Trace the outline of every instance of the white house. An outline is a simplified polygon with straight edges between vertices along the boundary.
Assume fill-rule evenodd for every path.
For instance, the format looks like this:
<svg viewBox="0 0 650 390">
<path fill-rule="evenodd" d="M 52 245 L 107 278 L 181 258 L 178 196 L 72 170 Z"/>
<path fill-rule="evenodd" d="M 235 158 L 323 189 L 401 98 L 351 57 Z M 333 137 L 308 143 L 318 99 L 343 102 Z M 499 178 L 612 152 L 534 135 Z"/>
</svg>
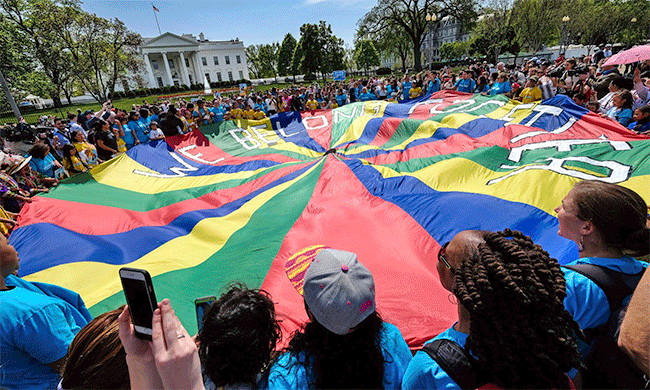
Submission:
<svg viewBox="0 0 650 390">
<path fill-rule="evenodd" d="M 183 84 L 187 85 L 198 83 L 231 80 L 249 79 L 244 43 L 238 39 L 227 41 L 208 41 L 201 32 L 198 38 L 190 34 L 177 35 L 167 32 L 159 36 L 152 38 L 145 38 L 141 50 L 143 56 L 145 68 L 144 78 L 149 88 Z"/>
</svg>

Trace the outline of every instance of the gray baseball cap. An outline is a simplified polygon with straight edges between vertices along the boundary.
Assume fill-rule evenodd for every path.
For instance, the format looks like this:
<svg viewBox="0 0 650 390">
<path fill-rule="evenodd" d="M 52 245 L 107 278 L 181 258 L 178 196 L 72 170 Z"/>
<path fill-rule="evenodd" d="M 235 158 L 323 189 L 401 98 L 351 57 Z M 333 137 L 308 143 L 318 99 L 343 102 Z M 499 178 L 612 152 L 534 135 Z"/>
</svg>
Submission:
<svg viewBox="0 0 650 390">
<path fill-rule="evenodd" d="M 373 276 L 367 268 L 357 260 L 357 255 L 349 252 L 327 248 L 319 251 L 305 272 L 303 289 L 305 302 L 315 318 L 319 323 L 332 332 L 339 335 L 344 335 L 350 332 L 375 311 L 375 289 Z"/>
</svg>

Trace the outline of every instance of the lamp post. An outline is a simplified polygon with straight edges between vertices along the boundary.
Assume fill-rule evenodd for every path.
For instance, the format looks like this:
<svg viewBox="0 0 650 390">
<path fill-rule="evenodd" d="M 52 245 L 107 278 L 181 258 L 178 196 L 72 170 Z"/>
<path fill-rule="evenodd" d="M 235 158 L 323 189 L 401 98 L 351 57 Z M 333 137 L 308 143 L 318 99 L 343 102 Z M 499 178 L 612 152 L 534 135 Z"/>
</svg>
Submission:
<svg viewBox="0 0 650 390">
<path fill-rule="evenodd" d="M 631 25 L 630 26 L 630 43 L 629 45 L 630 47 L 634 45 L 635 36 L 635 23 L 637 22 L 637 18 L 635 17 L 633 17 L 630 21 Z"/>
<path fill-rule="evenodd" d="M 437 20 L 437 16 L 436 13 L 430 14 L 428 12 L 425 18 L 428 23 L 430 23 L 429 28 L 429 38 L 430 42 L 429 55 L 429 70 L 431 70 L 433 53 L 434 36 L 432 27 L 430 26 L 434 25 Z"/>
<path fill-rule="evenodd" d="M 567 37 L 567 24 L 570 20 L 570 17 L 565 15 L 562 19 L 561 43 L 560 46 L 560 53 L 564 52 L 566 50 L 566 46 L 568 46 Z"/>
</svg>

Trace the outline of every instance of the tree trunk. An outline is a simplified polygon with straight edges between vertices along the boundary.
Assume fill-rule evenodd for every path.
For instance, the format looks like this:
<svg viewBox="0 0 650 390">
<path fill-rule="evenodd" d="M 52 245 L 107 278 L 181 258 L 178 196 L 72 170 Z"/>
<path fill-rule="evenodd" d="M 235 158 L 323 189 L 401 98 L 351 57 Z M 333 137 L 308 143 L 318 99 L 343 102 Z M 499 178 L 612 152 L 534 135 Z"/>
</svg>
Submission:
<svg viewBox="0 0 650 390">
<path fill-rule="evenodd" d="M 60 96 L 57 94 L 56 94 L 52 96 L 53 104 L 55 108 L 61 108 L 62 106 L 62 102 Z"/>
<path fill-rule="evenodd" d="M 417 72 L 421 71 L 421 50 L 420 45 L 416 44 L 415 45 L 413 50 L 414 54 L 414 70 Z"/>
</svg>

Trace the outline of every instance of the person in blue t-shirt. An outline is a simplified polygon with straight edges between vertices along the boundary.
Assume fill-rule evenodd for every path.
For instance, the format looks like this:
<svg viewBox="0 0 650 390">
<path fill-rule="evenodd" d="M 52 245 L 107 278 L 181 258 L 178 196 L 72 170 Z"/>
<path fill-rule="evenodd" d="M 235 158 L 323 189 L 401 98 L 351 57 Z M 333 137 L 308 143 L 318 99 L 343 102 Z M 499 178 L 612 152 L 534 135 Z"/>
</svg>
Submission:
<svg viewBox="0 0 650 390">
<path fill-rule="evenodd" d="M 321 246 L 304 249 L 290 257 L 284 267 L 291 282 L 303 296 L 309 321 L 301 331 L 295 332 L 286 349 L 269 368 L 267 380 L 259 387 L 271 389 L 376 388 L 397 389 L 401 387 L 403 374 L 411 358 L 411 353 L 399 330 L 395 326 L 383 321 L 375 309 L 375 287 L 372 275 L 365 266 L 358 261 L 356 254 Z M 307 269 L 302 272 L 295 272 L 301 269 Z"/>
<path fill-rule="evenodd" d="M 12 390 L 55 389 L 60 379 L 59 374 L 63 367 L 69 346 L 77 332 L 88 323 L 90 316 L 84 305 L 82 314 L 75 306 L 53 293 L 55 289 L 50 290 L 50 294 L 36 285 L 11 275 L 19 269 L 19 259 L 16 250 L 8 243 L 6 238 L 0 235 L 0 314 L 0 387 Z M 45 284 L 43 288 L 53 287 L 73 295 L 71 291 Z"/>
<path fill-rule="evenodd" d="M 635 109 L 632 119 L 633 120 L 628 126 L 629 129 L 634 131 L 640 134 L 650 133 L 650 105 L 646 105 Z"/>
<path fill-rule="evenodd" d="M 504 388 L 573 388 L 570 379 L 565 373 L 580 365 L 579 354 L 571 335 L 579 327 L 563 307 L 564 285 L 559 264 L 529 238 L 521 233 L 507 229 L 503 232 L 471 231 L 460 232 L 440 249 L 436 266 L 442 286 L 453 294 L 458 304 L 458 322 L 426 344 L 436 340 L 449 340 L 465 352 L 466 360 L 476 377 L 476 383 L 467 383 L 468 376 L 458 377 L 448 372 L 425 351 L 418 351 L 409 364 L 402 383 L 402 389 L 445 389 L 478 388 L 488 384 Z M 449 352 L 450 345 L 439 347 Z"/>
<path fill-rule="evenodd" d="M 129 149 L 136 145 L 141 143 L 145 143 L 149 142 L 149 135 L 148 137 L 149 128 L 145 121 L 140 121 L 140 114 L 136 111 L 131 111 L 128 118 L 127 128 L 124 132 L 124 140 L 128 149 Z"/>
<path fill-rule="evenodd" d="M 359 100 L 359 101 L 363 102 L 373 100 L 377 100 L 379 99 L 377 95 L 373 92 L 369 92 L 367 88 L 363 86 L 361 94 L 358 96 Z"/>
<path fill-rule="evenodd" d="M 560 206 L 555 209 L 559 224 L 558 235 L 573 241 L 577 244 L 580 258 L 567 264 L 592 264 L 630 275 L 637 274 L 647 268 L 648 264 L 631 256 L 644 256 L 650 253 L 650 230 L 646 225 L 648 209 L 644 200 L 635 192 L 625 187 L 600 181 L 591 180 L 578 182 L 562 201 Z M 603 290 L 592 280 L 574 270 L 563 268 L 567 291 L 567 295 L 564 301 L 567 309 L 583 330 L 598 328 L 607 322 L 611 312 L 608 299 Z M 581 344 L 583 359 L 588 352 L 590 346 Z M 622 304 L 627 305 L 629 297 Z"/>
<path fill-rule="evenodd" d="M 339 107 L 341 107 L 346 104 L 347 100 L 347 96 L 341 87 L 340 89 L 339 87 L 336 97 L 336 101 Z"/>
<path fill-rule="evenodd" d="M 504 73 L 500 73 L 497 77 L 496 82 L 493 83 L 491 88 L 489 92 L 489 96 L 490 95 L 504 94 L 509 97 L 511 96 L 511 84 L 507 81 L 507 77 Z"/>
<path fill-rule="evenodd" d="M 410 97 L 410 89 L 411 89 L 413 85 L 410 80 L 410 78 L 408 74 L 406 74 L 403 79 L 402 85 L 402 89 L 403 99 L 401 100 L 408 100 Z"/>
<path fill-rule="evenodd" d="M 472 76 L 473 72 L 469 69 L 462 72 L 462 77 L 456 82 L 454 86 L 454 90 L 461 92 L 469 93 L 473 93 L 476 88 L 476 83 Z"/>
<path fill-rule="evenodd" d="M 214 115 L 214 122 L 217 123 L 223 122 L 224 118 L 224 116 L 226 112 L 216 99 L 213 102 L 213 107 L 209 109 Z"/>
<path fill-rule="evenodd" d="M 427 94 L 431 94 L 440 90 L 440 81 L 438 77 L 438 73 L 434 71 L 435 72 L 429 72 L 428 75 L 429 79 L 428 83 Z"/>
</svg>

